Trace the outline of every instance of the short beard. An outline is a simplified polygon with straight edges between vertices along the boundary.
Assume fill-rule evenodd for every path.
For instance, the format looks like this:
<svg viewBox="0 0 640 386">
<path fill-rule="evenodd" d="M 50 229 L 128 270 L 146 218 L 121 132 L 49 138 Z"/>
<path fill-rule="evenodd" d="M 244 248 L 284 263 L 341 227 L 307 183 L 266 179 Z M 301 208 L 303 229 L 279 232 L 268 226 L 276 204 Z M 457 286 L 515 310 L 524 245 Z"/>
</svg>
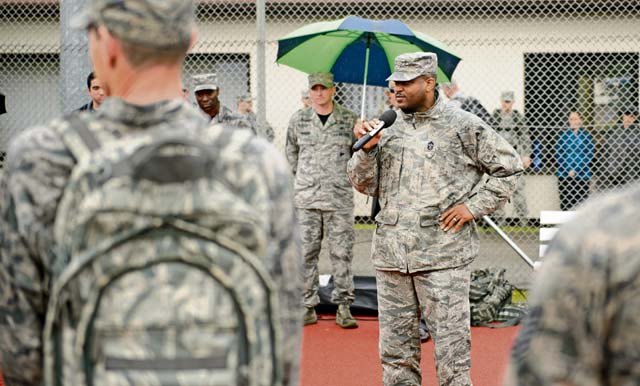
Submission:
<svg viewBox="0 0 640 386">
<path fill-rule="evenodd" d="M 406 114 L 412 114 L 418 111 L 414 108 L 400 108 L 403 113 Z"/>
</svg>

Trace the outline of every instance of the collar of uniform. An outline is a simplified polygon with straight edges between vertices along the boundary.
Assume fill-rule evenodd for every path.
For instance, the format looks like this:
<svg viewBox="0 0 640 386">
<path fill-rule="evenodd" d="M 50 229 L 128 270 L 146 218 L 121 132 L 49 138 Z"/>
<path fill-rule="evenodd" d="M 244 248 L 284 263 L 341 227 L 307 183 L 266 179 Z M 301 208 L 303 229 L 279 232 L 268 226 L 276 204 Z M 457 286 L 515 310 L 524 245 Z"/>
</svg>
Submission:
<svg viewBox="0 0 640 386">
<path fill-rule="evenodd" d="M 435 103 L 430 109 L 425 112 L 406 113 L 402 112 L 403 120 L 409 123 L 416 123 L 431 120 L 438 119 L 442 113 L 446 106 L 446 104 L 436 90 L 435 95 Z"/>
<path fill-rule="evenodd" d="M 122 123 L 126 125 L 129 124 L 137 126 L 144 126 L 167 120 L 167 116 L 171 116 L 184 107 L 185 105 L 181 99 L 164 100 L 148 105 L 136 105 L 128 103 L 118 98 L 108 98 L 103 103 L 97 112 L 99 116 L 111 119 Z"/>
<path fill-rule="evenodd" d="M 329 125 L 334 123 L 339 116 L 342 115 L 342 110 L 345 109 L 334 100 L 333 103 L 333 108 L 326 122 L 323 125 L 318 115 L 313 106 L 304 110 L 310 115 L 308 115 L 311 120 L 317 120 L 320 124 L 320 126 L 328 127 Z"/>
</svg>

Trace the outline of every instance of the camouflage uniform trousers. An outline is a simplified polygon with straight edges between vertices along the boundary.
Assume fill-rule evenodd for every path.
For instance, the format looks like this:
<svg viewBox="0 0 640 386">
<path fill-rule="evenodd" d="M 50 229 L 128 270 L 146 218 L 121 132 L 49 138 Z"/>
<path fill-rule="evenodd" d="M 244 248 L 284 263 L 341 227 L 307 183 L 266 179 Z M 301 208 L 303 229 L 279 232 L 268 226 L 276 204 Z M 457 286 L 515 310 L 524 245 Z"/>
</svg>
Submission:
<svg viewBox="0 0 640 386">
<path fill-rule="evenodd" d="M 435 358 L 437 378 L 440 386 L 471 386 L 470 370 L 471 364 L 469 291 L 470 273 L 468 266 L 458 268 L 419 272 L 410 274 L 393 271 L 376 270 L 378 308 L 379 314 L 379 348 L 383 371 L 383 385 L 388 386 L 420 386 L 422 380 L 420 367 L 421 353 L 419 329 L 420 311 L 422 312 L 435 345 Z"/>
<path fill-rule="evenodd" d="M 514 208 L 514 217 L 517 217 L 519 219 L 520 225 L 527 225 L 524 223 L 528 217 L 528 207 L 526 199 L 525 188 L 526 190 L 525 180 L 524 176 L 519 178 L 516 186 L 516 189 L 510 200 L 513 204 Z M 497 219 L 497 222 L 501 225 L 507 225 L 505 221 L 506 217 L 506 212 L 503 206 L 493 213 L 493 217 Z"/>
<path fill-rule="evenodd" d="M 351 304 L 355 298 L 352 268 L 354 238 L 353 209 L 346 209 L 331 211 L 298 208 L 297 212 L 301 236 L 304 260 L 304 307 L 313 307 L 321 303 L 318 295 L 319 283 L 318 263 L 322 240 L 326 234 L 329 245 L 329 254 L 332 265 L 332 275 L 335 287 L 332 292 L 331 301 L 337 304 Z"/>
</svg>

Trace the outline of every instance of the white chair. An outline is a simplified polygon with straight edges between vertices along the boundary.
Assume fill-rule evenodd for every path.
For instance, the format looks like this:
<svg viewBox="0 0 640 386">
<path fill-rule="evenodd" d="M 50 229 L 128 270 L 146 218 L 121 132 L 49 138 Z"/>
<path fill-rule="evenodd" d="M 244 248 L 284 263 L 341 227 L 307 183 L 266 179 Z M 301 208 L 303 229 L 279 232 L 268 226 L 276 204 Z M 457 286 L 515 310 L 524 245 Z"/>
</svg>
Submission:
<svg viewBox="0 0 640 386">
<path fill-rule="evenodd" d="M 539 256 L 539 260 L 534 263 L 534 270 L 539 270 L 543 258 L 550 242 L 555 236 L 560 226 L 573 218 L 577 212 L 574 211 L 540 211 L 540 235 Z"/>
</svg>

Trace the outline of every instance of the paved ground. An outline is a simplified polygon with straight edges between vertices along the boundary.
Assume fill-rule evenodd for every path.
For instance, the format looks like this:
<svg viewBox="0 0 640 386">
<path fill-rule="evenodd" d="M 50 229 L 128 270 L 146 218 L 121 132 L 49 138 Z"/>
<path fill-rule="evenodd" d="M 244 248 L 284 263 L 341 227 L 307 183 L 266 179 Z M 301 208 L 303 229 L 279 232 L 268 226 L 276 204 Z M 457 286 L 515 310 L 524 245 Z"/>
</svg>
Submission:
<svg viewBox="0 0 640 386">
<path fill-rule="evenodd" d="M 481 243 L 479 256 L 472 264 L 472 269 L 494 266 L 505 267 L 508 280 L 513 284 L 521 288 L 528 288 L 531 281 L 532 269 L 513 251 L 509 245 L 492 230 L 480 229 L 480 236 Z M 353 267 L 354 275 L 361 276 L 374 276 L 374 271 L 370 262 L 371 240 L 373 230 L 364 230 L 358 229 L 356 233 L 356 242 L 354 248 L 354 256 Z M 515 231 L 508 233 L 519 247 L 533 260 L 537 260 L 539 243 L 537 232 L 530 230 L 526 232 Z M 328 247 L 323 244 L 319 266 L 320 274 L 331 274 L 331 267 L 328 255 Z"/>
</svg>

